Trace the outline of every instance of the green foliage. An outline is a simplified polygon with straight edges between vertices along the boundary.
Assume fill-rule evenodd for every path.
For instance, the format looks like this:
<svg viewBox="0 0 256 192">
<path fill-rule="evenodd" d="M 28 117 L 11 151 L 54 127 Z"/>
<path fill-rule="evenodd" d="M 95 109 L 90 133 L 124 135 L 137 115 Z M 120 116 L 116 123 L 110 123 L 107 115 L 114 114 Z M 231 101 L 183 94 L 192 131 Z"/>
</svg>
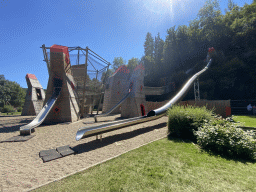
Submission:
<svg viewBox="0 0 256 192">
<path fill-rule="evenodd" d="M 25 97 L 26 93 L 23 88 L 22 89 L 18 83 L 7 80 L 6 81 L 3 75 L 2 75 L 0 79 L 0 104 L 3 106 L 7 104 L 8 102 L 15 107 L 21 106 L 23 105 L 25 101 Z"/>
<path fill-rule="evenodd" d="M 205 106 L 201 108 L 193 106 L 187 106 L 187 107 L 175 105 L 176 106 L 174 106 L 168 110 L 168 130 L 170 134 L 170 136 L 174 136 L 179 137 L 184 139 L 188 139 L 193 141 L 196 142 L 196 136 L 194 135 L 194 131 L 197 131 L 200 126 L 206 121 L 204 120 L 211 120 L 212 118 L 213 112 L 209 110 L 207 110 Z"/>
<path fill-rule="evenodd" d="M 128 64 L 127 67 L 130 71 L 131 72 L 135 69 L 139 62 L 139 60 L 140 59 L 136 58 L 133 57 L 132 59 L 128 60 Z"/>
<path fill-rule="evenodd" d="M 5 105 L 2 110 L 3 113 L 7 113 L 14 112 L 15 111 L 13 107 L 14 106 L 9 105 Z"/>
<path fill-rule="evenodd" d="M 241 158 L 246 159 L 256 160 L 256 142 L 254 133 L 251 131 L 246 132 L 239 128 L 238 129 L 239 123 L 238 125 L 227 121 L 227 120 L 212 120 L 208 121 L 202 126 L 197 129 L 199 130 L 194 132 L 197 138 L 197 143 L 203 148 L 217 153 L 225 156 Z"/>
<path fill-rule="evenodd" d="M 17 110 L 18 112 L 22 112 L 23 108 L 22 107 L 18 107 Z"/>
<path fill-rule="evenodd" d="M 235 4 L 233 0 L 228 0 L 228 11 L 232 11 L 233 9 L 233 8 L 237 6 L 237 4 Z M 227 10 L 226 11 L 227 13 Z"/>
<path fill-rule="evenodd" d="M 151 34 L 151 33 L 148 32 L 146 36 L 146 39 L 144 45 L 144 50 L 145 56 L 153 56 L 154 46 L 154 40 Z"/>
<path fill-rule="evenodd" d="M 178 91 L 190 73 L 184 80 L 184 71 L 191 69 L 195 72 L 201 70 L 206 64 L 204 60 L 207 54 L 208 47 L 214 47 L 217 53 L 209 70 L 200 77 L 200 90 L 203 94 L 205 99 L 254 99 L 256 94 L 256 70 L 254 66 L 256 61 L 256 3 L 242 7 L 237 6 L 232 0 L 229 0 L 227 6 L 228 9 L 224 15 L 220 12 L 219 0 L 208 0 L 198 12 L 198 17 L 190 22 L 188 26 L 171 26 L 167 31 L 167 35 L 164 41 L 161 39 L 159 33 L 154 39 L 150 33 L 147 33 L 144 45 L 144 55 L 142 59 L 145 65 L 145 86 L 162 86 L 160 82 L 160 78 L 164 78 L 175 82 Z M 186 99 L 194 99 L 194 93 L 189 91 Z M 181 78 L 176 74 L 182 74 Z"/>
<path fill-rule="evenodd" d="M 115 57 L 113 63 L 113 70 L 115 71 L 121 66 L 126 64 L 126 61 L 121 57 Z"/>
</svg>

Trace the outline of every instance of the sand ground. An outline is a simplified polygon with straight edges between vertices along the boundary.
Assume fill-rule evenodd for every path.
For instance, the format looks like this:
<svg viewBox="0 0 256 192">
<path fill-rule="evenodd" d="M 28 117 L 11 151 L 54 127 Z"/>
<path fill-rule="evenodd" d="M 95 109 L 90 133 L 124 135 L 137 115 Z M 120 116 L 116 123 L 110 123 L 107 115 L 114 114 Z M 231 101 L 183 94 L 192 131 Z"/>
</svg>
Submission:
<svg viewBox="0 0 256 192">
<path fill-rule="evenodd" d="M 168 118 L 165 116 L 162 118 L 149 122 L 136 125 L 113 131 L 108 133 L 104 133 L 102 143 L 94 136 L 77 141 L 75 139 L 76 133 L 79 128 L 92 125 L 94 121 L 93 117 L 83 119 L 77 122 L 71 123 L 65 123 L 53 125 L 40 125 L 32 134 L 36 136 L 29 140 L 24 142 L 8 142 L 0 143 L 0 191 L 26 191 L 38 186 L 42 185 L 91 166 L 105 160 L 131 150 L 151 141 L 167 136 L 167 122 Z M 28 123 L 35 117 L 31 116 L 18 116 L 8 117 L 0 116 L 0 141 L 5 140 L 11 137 L 19 135 L 19 127 Z M 39 152 L 43 150 L 52 149 L 67 145 L 78 151 L 77 154 L 64 157 L 59 159 L 44 163 L 39 156 Z M 98 124 L 102 124 L 103 122 L 110 121 L 120 118 L 119 114 L 106 117 L 100 117 Z"/>
</svg>

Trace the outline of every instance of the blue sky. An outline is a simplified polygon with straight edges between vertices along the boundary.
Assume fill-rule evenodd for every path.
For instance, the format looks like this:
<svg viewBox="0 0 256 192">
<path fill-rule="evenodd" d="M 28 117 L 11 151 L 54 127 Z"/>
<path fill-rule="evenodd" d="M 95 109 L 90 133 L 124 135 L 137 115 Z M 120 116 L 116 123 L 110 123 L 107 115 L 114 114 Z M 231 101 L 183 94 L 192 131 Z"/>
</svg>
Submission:
<svg viewBox="0 0 256 192">
<path fill-rule="evenodd" d="M 7 80 L 15 81 L 25 88 L 27 87 L 25 76 L 28 73 L 35 74 L 39 81 L 45 89 L 47 88 L 48 76 L 47 68 L 46 64 L 43 60 L 43 53 L 41 47 L 44 43 L 48 48 L 54 44 L 69 46 L 79 46 L 84 48 L 87 46 L 92 50 L 108 61 L 112 63 L 115 57 L 122 57 L 127 61 L 133 57 L 141 58 L 144 54 L 144 50 L 143 46 L 147 32 L 151 32 L 154 37 L 159 32 L 164 41 L 168 29 L 175 25 L 188 25 L 189 21 L 195 19 L 199 10 L 205 2 L 205 0 L 107 0 L 41 0 L 0 0 L 0 74 L 3 74 Z M 246 3 L 251 4 L 253 0 L 234 0 L 235 3 L 242 7 Z M 227 8 L 228 0 L 220 0 L 220 5 L 223 12 Z"/>
</svg>

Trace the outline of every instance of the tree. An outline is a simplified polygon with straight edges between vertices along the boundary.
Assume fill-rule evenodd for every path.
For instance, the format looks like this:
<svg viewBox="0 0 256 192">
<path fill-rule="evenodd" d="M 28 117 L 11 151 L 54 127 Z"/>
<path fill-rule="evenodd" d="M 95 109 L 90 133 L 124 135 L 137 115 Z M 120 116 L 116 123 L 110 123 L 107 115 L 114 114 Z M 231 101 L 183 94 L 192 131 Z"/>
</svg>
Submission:
<svg viewBox="0 0 256 192">
<path fill-rule="evenodd" d="M 132 59 L 128 60 L 127 68 L 131 71 L 129 72 L 132 72 L 138 64 L 139 63 L 139 59 L 134 57 Z"/>
<path fill-rule="evenodd" d="M 228 0 L 228 11 L 230 11 L 236 6 L 238 5 L 234 3 L 233 0 Z"/>
<path fill-rule="evenodd" d="M 126 64 L 126 61 L 121 57 L 115 57 L 113 63 L 113 70 L 115 71 L 121 66 Z"/>
<path fill-rule="evenodd" d="M 2 106 L 6 105 L 8 102 L 15 107 L 18 107 L 23 105 L 25 101 L 25 97 L 26 93 L 20 86 L 18 83 L 7 80 L 4 77 L 4 75 L 0 75 L 0 102 Z"/>
<path fill-rule="evenodd" d="M 167 35 L 163 44 L 163 53 L 161 50 L 159 43 L 160 38 L 159 35 L 153 39 L 150 33 L 147 33 L 146 40 L 144 44 L 145 54 L 142 58 L 146 68 L 145 85 L 150 86 L 159 86 L 158 80 L 162 77 L 166 77 L 175 82 L 177 88 L 183 84 L 190 74 L 186 74 L 182 71 L 187 71 L 192 68 L 194 72 L 201 70 L 206 64 L 204 61 L 209 47 L 214 47 L 217 54 L 213 57 L 213 62 L 209 70 L 205 74 L 200 77 L 200 90 L 202 94 L 205 93 L 205 98 L 210 99 L 255 99 L 256 91 L 256 72 L 255 68 L 256 58 L 256 0 L 250 5 L 246 4 L 242 7 L 237 7 L 233 0 L 229 0 L 228 9 L 231 10 L 222 15 L 221 13 L 218 0 L 208 0 L 204 6 L 200 10 L 197 18 L 190 22 L 188 26 L 173 26 L 167 31 Z M 190 89 L 186 99 L 194 99 L 193 89 Z M 152 44 L 154 45 L 152 50 Z"/>
<path fill-rule="evenodd" d="M 155 67 L 156 65 L 158 69 L 161 68 L 162 68 L 163 57 L 164 41 L 160 38 L 160 34 L 159 32 L 155 38 L 154 45 L 154 57 Z"/>
<path fill-rule="evenodd" d="M 151 33 L 148 32 L 146 36 L 146 39 L 144 45 L 144 50 L 145 56 L 149 56 L 153 57 L 154 45 L 154 40 Z"/>
<path fill-rule="evenodd" d="M 154 63 L 153 55 L 154 49 L 154 40 L 151 34 L 151 33 L 148 32 L 146 35 L 146 37 L 144 45 L 144 63 L 146 71 L 145 70 L 146 77 L 147 75 L 151 76 L 154 71 L 153 69 Z"/>
<path fill-rule="evenodd" d="M 177 43 L 176 35 L 175 26 L 174 26 L 169 29 L 168 28 L 167 34 L 164 45 L 163 53 L 164 63 L 164 71 L 171 71 L 175 68 L 173 67 L 176 66 L 177 62 Z"/>
</svg>

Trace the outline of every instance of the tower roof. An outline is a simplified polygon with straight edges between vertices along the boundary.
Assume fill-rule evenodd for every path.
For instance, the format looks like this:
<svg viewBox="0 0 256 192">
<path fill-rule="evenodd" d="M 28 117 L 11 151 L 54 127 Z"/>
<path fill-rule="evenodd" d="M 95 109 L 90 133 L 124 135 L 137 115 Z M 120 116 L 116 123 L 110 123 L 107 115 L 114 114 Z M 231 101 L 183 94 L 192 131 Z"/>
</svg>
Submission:
<svg viewBox="0 0 256 192">
<path fill-rule="evenodd" d="M 70 62 L 69 58 L 69 54 L 68 47 L 54 44 L 54 46 L 53 44 L 50 48 L 50 52 L 63 52 L 65 55 L 65 60 L 68 65 Z"/>
<path fill-rule="evenodd" d="M 35 75 L 33 74 L 26 74 L 26 79 L 37 79 Z"/>
<path fill-rule="evenodd" d="M 144 70 L 145 70 L 145 69 L 142 63 L 138 65 L 137 65 L 135 69 L 133 70 L 135 71 L 139 69 Z"/>
<path fill-rule="evenodd" d="M 114 72 L 112 76 L 118 73 L 130 73 L 130 70 L 124 65 L 121 66 Z"/>
</svg>

